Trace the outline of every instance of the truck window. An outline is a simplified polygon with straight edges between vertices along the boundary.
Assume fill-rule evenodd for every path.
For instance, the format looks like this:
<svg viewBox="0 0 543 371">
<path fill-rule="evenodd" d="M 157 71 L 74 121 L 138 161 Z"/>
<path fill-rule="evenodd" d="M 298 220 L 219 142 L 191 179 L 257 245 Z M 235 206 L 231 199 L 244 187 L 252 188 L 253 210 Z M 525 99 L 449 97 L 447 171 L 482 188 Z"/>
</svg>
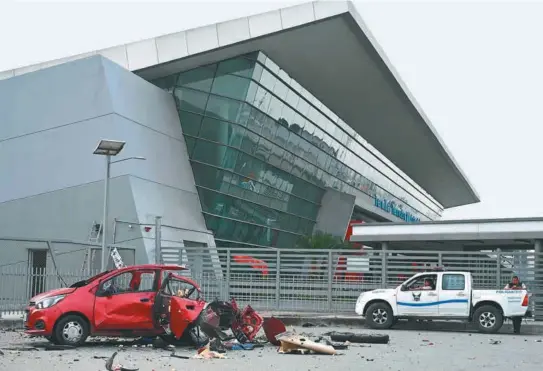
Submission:
<svg viewBox="0 0 543 371">
<path fill-rule="evenodd" d="M 465 288 L 465 275 L 461 274 L 444 274 L 442 278 L 442 290 L 464 290 Z"/>
<path fill-rule="evenodd" d="M 412 280 L 406 284 L 405 289 L 408 291 L 433 290 L 437 289 L 436 288 L 437 278 L 437 274 L 425 274 L 427 275 L 422 275 Z"/>
</svg>

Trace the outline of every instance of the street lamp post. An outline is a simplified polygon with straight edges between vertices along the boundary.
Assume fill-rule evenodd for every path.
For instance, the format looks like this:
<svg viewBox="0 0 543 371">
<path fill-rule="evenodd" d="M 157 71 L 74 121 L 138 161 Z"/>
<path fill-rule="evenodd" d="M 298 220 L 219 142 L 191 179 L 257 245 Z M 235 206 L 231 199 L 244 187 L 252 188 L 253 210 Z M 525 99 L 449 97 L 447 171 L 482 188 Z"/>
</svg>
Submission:
<svg viewBox="0 0 543 371">
<path fill-rule="evenodd" d="M 106 260 L 107 238 L 108 214 L 109 192 L 110 166 L 112 164 L 132 159 L 146 160 L 144 157 L 130 157 L 115 161 L 111 161 L 111 156 L 117 156 L 123 149 L 126 143 L 125 141 L 107 140 L 101 140 L 92 154 L 105 156 L 106 162 L 104 185 L 103 215 L 102 224 L 102 242 L 101 267 L 101 271 L 105 271 L 106 267 Z"/>
</svg>

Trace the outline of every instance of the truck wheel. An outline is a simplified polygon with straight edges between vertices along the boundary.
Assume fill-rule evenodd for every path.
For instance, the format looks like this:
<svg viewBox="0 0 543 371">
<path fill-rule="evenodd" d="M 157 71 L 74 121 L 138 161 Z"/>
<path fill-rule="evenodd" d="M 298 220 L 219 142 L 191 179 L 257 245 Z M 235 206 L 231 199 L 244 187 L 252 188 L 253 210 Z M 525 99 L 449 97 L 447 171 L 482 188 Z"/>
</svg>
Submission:
<svg viewBox="0 0 543 371">
<path fill-rule="evenodd" d="M 500 310 L 494 306 L 490 305 L 484 305 L 476 310 L 474 314 L 473 321 L 476 322 L 479 331 L 485 333 L 495 333 L 499 331 L 503 324 L 503 316 Z"/>
<path fill-rule="evenodd" d="M 47 340 L 53 344 L 58 344 L 58 341 L 55 336 L 53 332 L 53 335 L 51 336 L 47 336 L 45 337 L 46 339 Z"/>
<path fill-rule="evenodd" d="M 380 302 L 370 305 L 366 312 L 365 316 L 367 325 L 372 328 L 377 329 L 389 329 L 394 324 L 394 319 L 392 310 L 388 304 Z"/>
<path fill-rule="evenodd" d="M 68 315 L 57 322 L 57 323 L 54 329 L 54 337 L 59 345 L 80 346 L 85 342 L 89 334 L 89 329 L 86 320 L 80 316 L 76 315 Z"/>
</svg>

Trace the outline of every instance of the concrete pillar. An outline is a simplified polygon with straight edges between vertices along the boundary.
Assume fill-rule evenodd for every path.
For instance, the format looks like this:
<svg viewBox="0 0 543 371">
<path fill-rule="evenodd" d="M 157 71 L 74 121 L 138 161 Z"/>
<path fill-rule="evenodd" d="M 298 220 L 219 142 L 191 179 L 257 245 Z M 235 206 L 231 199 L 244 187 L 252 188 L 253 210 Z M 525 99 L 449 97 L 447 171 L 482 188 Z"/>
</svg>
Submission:
<svg viewBox="0 0 543 371">
<path fill-rule="evenodd" d="M 536 320 L 543 320 L 543 254 L 543 240 L 536 240 L 534 244 L 534 287 L 528 287 L 529 291 L 533 294 L 531 299 L 534 303 L 534 313 Z"/>
<path fill-rule="evenodd" d="M 383 288 L 387 288 L 388 284 L 388 263 L 387 265 L 388 259 L 388 243 L 386 242 L 382 242 L 381 245 L 381 257 L 382 261 L 381 268 L 381 287 Z"/>
</svg>

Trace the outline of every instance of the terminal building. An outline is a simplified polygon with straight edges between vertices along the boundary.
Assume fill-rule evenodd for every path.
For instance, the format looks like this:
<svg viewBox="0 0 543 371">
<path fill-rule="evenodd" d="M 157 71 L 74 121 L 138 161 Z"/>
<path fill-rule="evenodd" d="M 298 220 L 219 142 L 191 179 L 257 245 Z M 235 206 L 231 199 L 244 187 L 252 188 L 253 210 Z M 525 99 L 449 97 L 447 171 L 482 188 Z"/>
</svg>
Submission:
<svg viewBox="0 0 543 371">
<path fill-rule="evenodd" d="M 154 261 L 155 249 L 152 224 L 161 216 L 164 240 L 180 246 L 261 247 L 293 248 L 299 238 L 319 230 L 343 237 L 351 222 L 382 222 L 405 223 L 438 221 L 444 209 L 478 202 L 480 198 L 350 2 L 314 2 L 193 29 L 0 73 L 0 170 L 0 222 L 4 236 L 84 241 L 102 220 L 104 189 L 104 157 L 92 153 L 101 139 L 119 140 L 127 143 L 111 164 L 107 241 L 135 247 L 134 262 Z M 26 259 L 26 249 L 1 249 L 0 261 Z"/>
</svg>

